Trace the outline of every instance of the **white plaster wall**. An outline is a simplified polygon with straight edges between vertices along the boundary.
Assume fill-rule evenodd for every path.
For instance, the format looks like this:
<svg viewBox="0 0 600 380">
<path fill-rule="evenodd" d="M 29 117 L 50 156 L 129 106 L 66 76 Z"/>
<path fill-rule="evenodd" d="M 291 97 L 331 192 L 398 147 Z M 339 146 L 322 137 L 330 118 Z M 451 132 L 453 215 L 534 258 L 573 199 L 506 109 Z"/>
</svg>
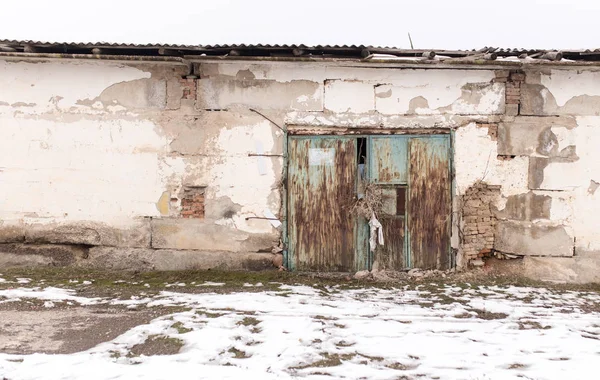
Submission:
<svg viewBox="0 0 600 380">
<path fill-rule="evenodd" d="M 570 182 L 575 185 L 573 207 L 574 211 L 573 226 L 575 230 L 576 244 L 578 248 L 589 250 L 600 250 L 600 204 L 600 188 L 593 193 L 589 191 L 591 181 L 600 182 L 600 159 L 598 159 L 598 146 L 600 146 L 600 117 L 577 117 L 578 126 L 575 130 L 577 155 L 580 158 L 571 165 L 571 169 L 566 175 Z"/>
<path fill-rule="evenodd" d="M 424 115 L 441 114 L 500 114 L 504 112 L 504 83 L 491 83 L 496 76 L 492 70 L 393 69 L 389 68 L 345 67 L 338 65 L 329 65 L 317 63 L 263 63 L 257 64 L 240 62 L 207 64 L 209 75 L 236 78 L 242 71 L 246 76 L 249 71 L 256 80 L 273 80 L 284 83 L 301 80 L 325 83 L 325 109 L 335 112 L 363 113 L 376 110 L 385 115 L 407 114 L 411 99 L 422 97 L 428 102 L 428 107 L 417 109 L 415 113 Z"/>
<path fill-rule="evenodd" d="M 96 101 L 104 90 L 117 83 L 137 80 L 150 77 L 150 73 L 128 66 L 111 63 L 97 63 L 73 61 L 67 63 L 63 62 L 51 62 L 37 63 L 0 61 L 0 88 L 4 89 L 0 94 L 0 113 L 19 114 L 40 114 L 56 112 L 87 112 L 94 113 L 102 109 L 100 102 L 92 106 L 81 104 Z"/>
<path fill-rule="evenodd" d="M 373 84 L 357 81 L 330 80 L 326 82 L 325 89 L 325 98 L 324 105 L 325 109 L 337 113 L 366 113 L 375 110 L 375 90 Z"/>
<path fill-rule="evenodd" d="M 269 212 L 276 215 L 280 207 L 279 187 L 277 185 L 281 177 L 281 170 L 276 168 L 283 167 L 283 157 L 273 156 L 258 156 L 265 154 L 272 154 L 275 148 L 275 143 L 273 133 L 277 136 L 282 136 L 283 132 L 278 130 L 274 132 L 271 123 L 266 120 L 260 123 L 221 129 L 219 134 L 210 145 L 220 150 L 227 159 L 211 167 L 208 175 L 215 197 L 229 197 L 231 201 L 242 206 L 241 211 L 234 216 L 231 221 L 222 220 L 217 223 L 226 223 L 231 222 L 237 229 L 252 233 L 268 233 L 272 231 L 272 225 L 269 221 L 256 219 L 245 219 L 249 217 L 266 217 Z"/>
<path fill-rule="evenodd" d="M 120 226 L 131 224 L 136 217 L 157 215 L 156 202 L 164 190 L 164 182 L 158 164 L 167 149 L 167 141 L 156 124 L 149 119 L 128 112 L 117 117 L 112 111 L 125 109 L 114 103 L 109 110 L 96 100 L 104 90 L 115 84 L 150 77 L 150 73 L 139 69 L 112 63 L 70 62 L 55 62 L 33 63 L 0 61 L 0 95 L 0 212 L 0 219 L 5 223 L 49 223 L 65 221 L 92 220 Z"/>
<path fill-rule="evenodd" d="M 455 179 L 455 195 L 464 194 L 468 188 L 480 181 L 493 185 L 501 185 L 501 195 L 505 197 L 528 192 L 528 173 L 529 161 L 527 157 L 518 156 L 510 160 L 498 160 L 497 155 L 497 143 L 488 134 L 488 129 L 484 127 L 478 127 L 475 123 L 471 123 L 466 126 L 457 129 L 455 135 L 454 155 Z M 504 205 L 499 205 L 502 210 Z"/>
<path fill-rule="evenodd" d="M 600 96 L 600 72 L 594 71 L 562 70 L 551 70 L 547 73 L 541 73 L 541 82 L 554 97 L 558 106 L 562 107 L 570 100 L 575 97 L 584 95 L 591 96 Z"/>
<path fill-rule="evenodd" d="M 222 126 L 217 118 L 211 129 L 216 131 L 203 143 L 205 147 L 198 155 L 183 155 L 171 151 L 170 144 L 175 137 L 165 130 L 163 110 L 139 111 L 113 100 L 108 104 L 102 101 L 107 89 L 126 83 L 150 79 L 153 74 L 142 69 L 115 63 L 62 61 L 34 63 L 0 61 L 0 89 L 0 107 L 0 219 L 4 222 L 50 223 L 64 221 L 92 220 L 115 225 L 129 225 L 137 218 L 160 215 L 155 204 L 165 191 L 176 194 L 184 184 L 206 186 L 210 199 L 227 198 L 242 208 L 234 217 L 215 221 L 247 233 L 273 233 L 271 222 L 245 218 L 255 216 L 264 217 L 267 212 L 277 213 L 280 201 L 278 187 L 284 158 L 280 157 L 282 133 L 267 120 L 258 121 L 241 112 L 238 118 Z M 478 181 L 503 186 L 499 209 L 508 196 L 528 192 L 529 157 L 521 155 L 507 161 L 497 159 L 497 143 L 488 134 L 487 128 L 477 127 L 474 122 L 463 125 L 455 114 L 466 114 L 485 121 L 487 116 L 503 112 L 504 86 L 493 82 L 494 74 L 491 70 L 450 70 L 376 69 L 293 63 L 253 64 L 240 62 L 213 64 L 212 73 L 235 80 L 239 70 L 249 70 L 255 78 L 284 83 L 301 80 L 324 83 L 324 112 L 276 110 L 277 120 L 314 126 L 355 126 L 413 128 L 455 127 L 454 154 L 457 196 Z M 558 138 L 559 150 L 575 144 L 578 160 L 573 162 L 553 162 L 546 167 L 540 193 L 553 197 L 550 222 L 572 225 L 578 248 L 600 250 L 600 231 L 597 227 L 600 213 L 600 189 L 594 193 L 588 192 L 590 181 L 600 182 L 600 162 L 597 158 L 597 148 L 600 144 L 600 117 L 578 117 L 576 129 L 551 127 Z M 562 105 L 578 94 L 600 95 L 594 84 L 599 73 L 575 74 L 564 71 L 552 71 L 552 76 L 541 76 L 541 81 Z M 400 115 L 408 111 L 411 100 L 422 96 L 428 104 L 411 119 Z M 465 93 L 468 84 L 479 84 L 480 94 Z M 294 98 L 300 103 L 316 95 L 312 92 Z M 265 104 L 278 93 L 268 93 Z M 390 97 L 376 96 L 390 90 Z M 196 115 L 202 112 L 192 109 L 185 111 Z M 271 157 L 254 155 L 275 154 Z"/>
</svg>

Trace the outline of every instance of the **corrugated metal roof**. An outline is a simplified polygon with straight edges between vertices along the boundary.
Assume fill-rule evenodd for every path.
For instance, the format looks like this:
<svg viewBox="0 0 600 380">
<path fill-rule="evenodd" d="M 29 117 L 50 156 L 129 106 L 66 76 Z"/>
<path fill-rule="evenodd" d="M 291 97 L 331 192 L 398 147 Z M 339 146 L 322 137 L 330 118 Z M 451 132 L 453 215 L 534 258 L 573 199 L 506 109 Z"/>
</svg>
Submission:
<svg viewBox="0 0 600 380">
<path fill-rule="evenodd" d="M 289 45 L 253 44 L 182 45 L 172 44 L 138 44 L 95 42 L 67 42 L 0 40 L 0 52 L 84 54 L 129 55 L 156 56 L 183 56 L 196 55 L 219 56 L 229 55 L 248 56 L 309 56 L 348 57 L 365 58 L 373 54 L 384 54 L 399 57 L 419 57 L 425 54 L 431 58 L 434 55 L 453 58 L 471 57 L 488 54 L 487 59 L 493 59 L 507 57 L 560 60 L 562 58 L 581 61 L 600 61 L 600 49 L 590 50 L 562 50 L 559 56 L 544 54 L 550 52 L 557 52 L 552 50 L 486 47 L 481 49 L 463 50 L 428 49 L 406 49 L 384 46 L 344 45 L 322 45 L 310 46 L 294 44 Z"/>
</svg>

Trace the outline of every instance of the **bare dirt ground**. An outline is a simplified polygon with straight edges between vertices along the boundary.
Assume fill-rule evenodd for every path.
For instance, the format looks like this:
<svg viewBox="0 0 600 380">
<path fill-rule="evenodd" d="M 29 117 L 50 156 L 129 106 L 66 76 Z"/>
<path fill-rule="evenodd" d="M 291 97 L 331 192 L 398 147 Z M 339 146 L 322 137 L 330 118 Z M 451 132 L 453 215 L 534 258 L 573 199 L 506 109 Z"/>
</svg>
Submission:
<svg viewBox="0 0 600 380">
<path fill-rule="evenodd" d="M 88 350 L 100 343 L 112 340 L 123 333 L 138 325 L 148 323 L 153 319 L 169 312 L 169 309 L 128 310 L 124 308 L 101 306 L 88 307 L 74 306 L 51 308 L 25 301 L 0 305 L 0 352 L 11 354 L 30 354 L 34 353 L 67 354 Z"/>
</svg>

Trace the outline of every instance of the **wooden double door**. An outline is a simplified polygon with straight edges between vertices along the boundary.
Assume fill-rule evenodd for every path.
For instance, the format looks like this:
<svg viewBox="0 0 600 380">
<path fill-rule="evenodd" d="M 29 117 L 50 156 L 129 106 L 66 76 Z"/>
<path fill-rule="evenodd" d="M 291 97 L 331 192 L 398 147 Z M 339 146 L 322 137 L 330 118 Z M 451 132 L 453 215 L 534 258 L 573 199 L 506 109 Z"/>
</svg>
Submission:
<svg viewBox="0 0 600 380">
<path fill-rule="evenodd" d="M 451 147 L 449 135 L 394 135 L 390 136 L 290 136 L 288 142 L 287 219 L 288 265 L 292 270 L 311 271 L 339 271 L 344 272 L 371 269 L 374 264 L 380 269 L 402 270 L 407 268 L 446 269 L 452 266 L 450 245 L 451 207 L 451 174 L 450 167 Z M 365 187 L 377 190 L 381 201 L 377 218 L 382 226 L 384 242 L 373 251 L 369 248 L 370 231 L 367 218 L 355 211 L 356 200 L 364 196 Z"/>
</svg>

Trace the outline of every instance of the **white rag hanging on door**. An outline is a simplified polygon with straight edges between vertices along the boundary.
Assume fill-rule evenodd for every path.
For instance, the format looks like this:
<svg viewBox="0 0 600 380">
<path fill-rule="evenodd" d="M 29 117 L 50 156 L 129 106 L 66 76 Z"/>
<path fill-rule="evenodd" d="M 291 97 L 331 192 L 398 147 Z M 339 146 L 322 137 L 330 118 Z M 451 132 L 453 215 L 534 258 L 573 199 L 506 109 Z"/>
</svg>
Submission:
<svg viewBox="0 0 600 380">
<path fill-rule="evenodd" d="M 374 213 L 372 213 L 372 216 L 369 222 L 370 230 L 370 238 L 369 242 L 370 246 L 370 251 L 373 252 L 378 244 L 382 246 L 384 245 L 384 239 L 382 226 L 376 217 Z"/>
</svg>

